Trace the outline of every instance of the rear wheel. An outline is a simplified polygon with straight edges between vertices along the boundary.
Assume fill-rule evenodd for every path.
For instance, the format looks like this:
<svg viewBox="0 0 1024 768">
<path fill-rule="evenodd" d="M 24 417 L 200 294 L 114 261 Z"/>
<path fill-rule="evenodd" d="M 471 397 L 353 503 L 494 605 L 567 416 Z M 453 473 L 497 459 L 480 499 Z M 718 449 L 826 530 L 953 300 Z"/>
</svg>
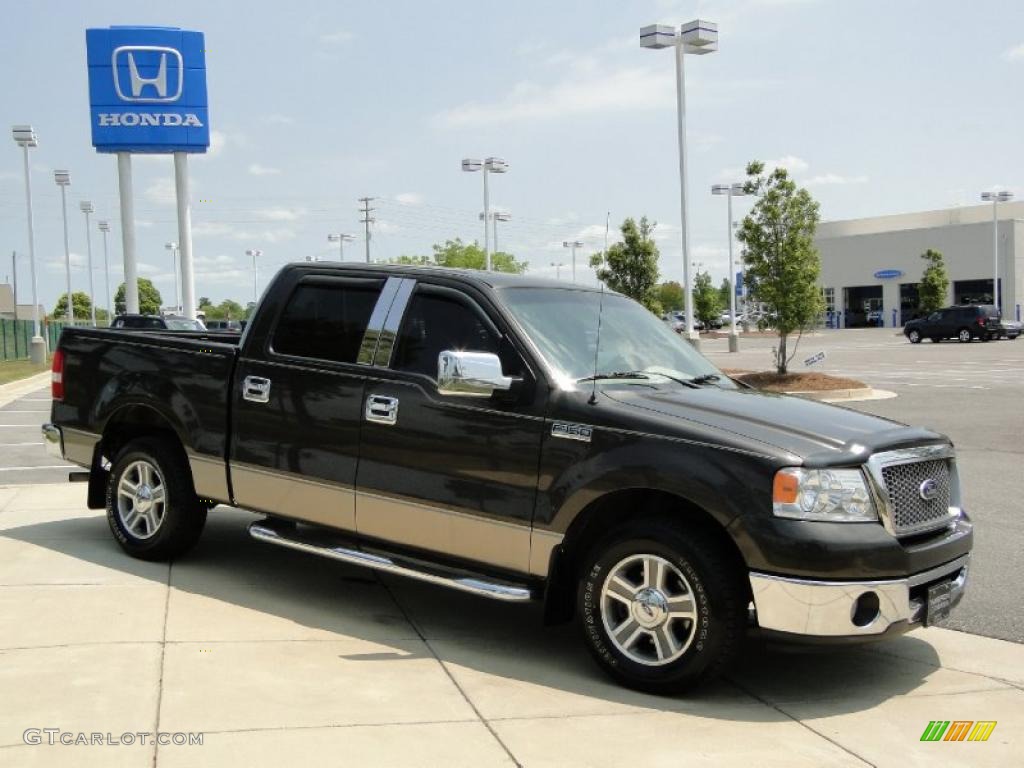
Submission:
<svg viewBox="0 0 1024 768">
<path fill-rule="evenodd" d="M 911 329 L 907 335 L 910 342 L 916 344 L 921 342 L 922 338 L 921 333 L 916 329 Z"/>
<path fill-rule="evenodd" d="M 967 328 L 963 328 L 958 331 L 957 339 L 962 343 L 966 343 L 970 342 L 972 338 L 970 330 Z"/>
<path fill-rule="evenodd" d="M 745 630 L 747 595 L 742 577 L 717 541 L 700 529 L 687 530 L 664 521 L 647 521 L 622 528 L 595 548 L 587 560 L 579 586 L 579 619 L 588 649 L 607 674 L 626 686 L 654 693 L 675 693 L 715 677 L 728 667 L 738 653 Z"/>
<path fill-rule="evenodd" d="M 146 438 L 130 442 L 118 454 L 112 466 L 107 491 L 107 519 L 112 532 L 122 548 L 132 556 L 147 560 L 161 560 L 174 559 L 191 549 L 198 540 L 206 521 L 206 509 L 195 495 L 188 466 L 179 450 L 164 440 Z"/>
</svg>

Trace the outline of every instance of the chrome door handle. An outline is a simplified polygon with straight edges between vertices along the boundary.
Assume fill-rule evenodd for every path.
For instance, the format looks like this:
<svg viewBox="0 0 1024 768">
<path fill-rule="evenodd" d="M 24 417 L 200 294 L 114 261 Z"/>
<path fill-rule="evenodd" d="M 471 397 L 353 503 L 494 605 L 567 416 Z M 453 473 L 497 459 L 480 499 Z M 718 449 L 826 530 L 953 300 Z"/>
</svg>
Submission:
<svg viewBox="0 0 1024 768">
<path fill-rule="evenodd" d="M 399 402 L 398 398 L 371 394 L 367 397 L 365 409 L 365 417 L 367 421 L 388 425 L 394 425 L 397 421 Z"/>
<path fill-rule="evenodd" d="M 243 381 L 243 399 L 253 402 L 260 403 L 268 403 L 271 384 L 270 379 L 253 376 L 247 376 Z"/>
</svg>

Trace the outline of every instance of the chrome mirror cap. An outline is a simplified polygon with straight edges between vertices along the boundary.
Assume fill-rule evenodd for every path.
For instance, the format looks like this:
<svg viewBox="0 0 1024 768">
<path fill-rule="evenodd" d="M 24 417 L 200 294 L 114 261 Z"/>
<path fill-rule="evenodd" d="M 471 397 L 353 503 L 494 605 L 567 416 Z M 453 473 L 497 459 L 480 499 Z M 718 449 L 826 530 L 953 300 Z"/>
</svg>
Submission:
<svg viewBox="0 0 1024 768">
<path fill-rule="evenodd" d="M 448 350 L 439 353 L 437 383 L 439 394 L 449 396 L 489 397 L 497 390 L 507 391 L 512 387 L 513 379 L 504 375 L 499 357 L 492 353 Z"/>
</svg>

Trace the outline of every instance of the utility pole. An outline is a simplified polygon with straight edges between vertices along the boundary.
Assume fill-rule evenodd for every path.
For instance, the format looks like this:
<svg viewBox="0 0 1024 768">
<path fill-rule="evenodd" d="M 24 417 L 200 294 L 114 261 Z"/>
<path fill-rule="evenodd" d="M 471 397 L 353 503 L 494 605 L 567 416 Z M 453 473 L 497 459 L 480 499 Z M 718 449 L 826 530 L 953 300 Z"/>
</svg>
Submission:
<svg viewBox="0 0 1024 768">
<path fill-rule="evenodd" d="M 12 251 L 12 276 L 14 299 L 14 315 L 16 320 L 18 319 L 17 306 L 18 306 L 17 283 L 17 261 L 16 263 L 17 256 L 16 251 Z"/>
<path fill-rule="evenodd" d="M 364 197 L 358 199 L 362 206 L 359 210 L 363 217 L 359 221 L 365 225 L 365 245 L 366 263 L 370 264 L 370 259 L 371 223 L 376 221 L 370 214 L 376 209 L 369 206 L 376 198 L 372 197 Z"/>
</svg>

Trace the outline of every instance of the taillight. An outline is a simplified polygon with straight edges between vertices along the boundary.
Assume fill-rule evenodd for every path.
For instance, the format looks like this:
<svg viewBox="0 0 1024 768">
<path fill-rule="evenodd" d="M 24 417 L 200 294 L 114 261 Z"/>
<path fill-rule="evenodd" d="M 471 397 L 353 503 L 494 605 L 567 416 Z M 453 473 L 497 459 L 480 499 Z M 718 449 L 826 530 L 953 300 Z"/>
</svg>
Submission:
<svg viewBox="0 0 1024 768">
<path fill-rule="evenodd" d="M 57 349 L 53 356 L 51 371 L 51 395 L 53 400 L 59 401 L 63 400 L 64 394 L 63 367 L 64 369 L 64 354 L 61 349 Z"/>
<path fill-rule="evenodd" d="M 984 316 L 979 316 L 977 319 L 977 324 L 980 326 L 985 326 L 986 322 L 986 317 Z"/>
</svg>

